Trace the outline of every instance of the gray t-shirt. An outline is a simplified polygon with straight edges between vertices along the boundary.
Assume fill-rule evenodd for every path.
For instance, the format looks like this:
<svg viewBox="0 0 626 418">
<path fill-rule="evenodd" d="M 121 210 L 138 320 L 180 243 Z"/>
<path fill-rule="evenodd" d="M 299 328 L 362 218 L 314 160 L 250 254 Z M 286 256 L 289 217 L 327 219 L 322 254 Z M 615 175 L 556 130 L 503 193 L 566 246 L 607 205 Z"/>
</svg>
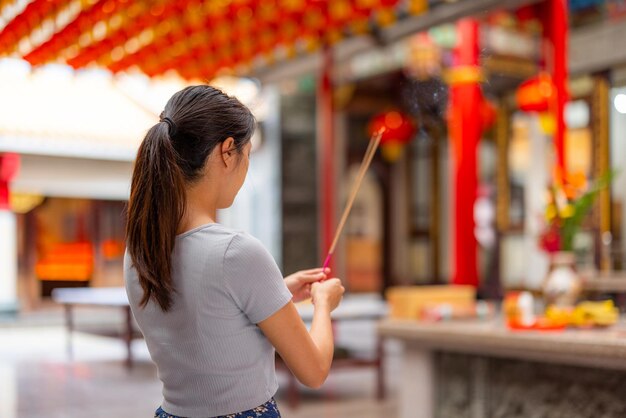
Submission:
<svg viewBox="0 0 626 418">
<path fill-rule="evenodd" d="M 129 255 L 125 255 L 124 268 L 126 288 L 133 313 L 146 341 L 151 356 L 157 366 L 159 377 L 163 383 L 163 409 L 170 414 L 187 417 L 210 417 L 248 410 L 268 401 L 277 390 L 273 347 L 256 324 L 266 319 L 288 303 L 292 297 L 273 258 L 258 240 L 246 234 L 229 229 L 219 224 L 207 224 L 177 236 L 172 258 L 173 262 L 172 278 L 176 289 L 171 309 L 165 313 L 151 300 L 144 309 L 138 306 L 143 293 Z"/>
</svg>

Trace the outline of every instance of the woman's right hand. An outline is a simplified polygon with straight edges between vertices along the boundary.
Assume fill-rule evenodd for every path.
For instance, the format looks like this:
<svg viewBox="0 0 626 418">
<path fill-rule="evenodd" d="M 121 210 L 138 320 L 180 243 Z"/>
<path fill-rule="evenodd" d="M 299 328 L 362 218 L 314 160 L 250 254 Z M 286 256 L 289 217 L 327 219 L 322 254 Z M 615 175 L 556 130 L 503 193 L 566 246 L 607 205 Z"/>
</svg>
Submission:
<svg viewBox="0 0 626 418">
<path fill-rule="evenodd" d="M 299 381 L 312 388 L 319 388 L 327 378 L 332 362 L 334 350 L 334 339 L 332 321 L 330 313 L 338 306 L 345 290 L 339 279 L 334 278 L 312 283 L 310 293 L 315 307 L 309 331 L 305 326 L 293 302 L 288 303 L 282 308 L 268 318 L 258 324 L 264 334 Z"/>
<path fill-rule="evenodd" d="M 345 291 L 345 289 L 338 278 L 334 278 L 318 282 L 312 283 L 310 294 L 311 292 L 312 302 L 315 306 L 319 306 L 323 305 L 328 307 L 331 312 L 338 306 Z"/>
</svg>

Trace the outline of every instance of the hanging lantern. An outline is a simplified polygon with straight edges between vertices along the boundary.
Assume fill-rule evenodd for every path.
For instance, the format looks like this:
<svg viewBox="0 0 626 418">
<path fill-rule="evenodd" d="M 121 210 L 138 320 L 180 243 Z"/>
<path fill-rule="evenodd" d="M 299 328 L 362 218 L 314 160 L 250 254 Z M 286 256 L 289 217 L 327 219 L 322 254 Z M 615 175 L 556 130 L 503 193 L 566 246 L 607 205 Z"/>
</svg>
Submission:
<svg viewBox="0 0 626 418">
<path fill-rule="evenodd" d="M 332 22 L 337 24 L 342 25 L 349 21 L 351 17 L 352 13 L 352 9 L 349 1 L 345 0 L 337 0 L 328 3 L 328 11 Z"/>
<path fill-rule="evenodd" d="M 419 15 L 428 11 L 429 5 L 428 1 L 426 0 L 409 0 L 407 6 L 407 10 L 409 14 L 414 15 Z"/>
<path fill-rule="evenodd" d="M 20 156 L 15 153 L 5 153 L 0 155 L 0 210 L 6 210 L 10 209 L 9 192 L 9 184 L 18 173 L 20 165 Z"/>
<path fill-rule="evenodd" d="M 379 25 L 384 28 L 390 26 L 395 23 L 397 19 L 395 9 L 392 7 L 388 7 L 382 9 L 377 12 L 376 19 Z"/>
<path fill-rule="evenodd" d="M 358 15 L 354 15 L 356 16 L 349 25 L 352 32 L 356 35 L 361 35 L 369 32 L 370 28 L 370 23 L 366 14 L 364 17 Z"/>
<path fill-rule="evenodd" d="M 520 110 L 528 112 L 546 112 L 550 110 L 556 98 L 556 91 L 555 86 L 550 75 L 546 73 L 540 73 L 539 75 L 528 80 L 522 83 L 517 90 L 516 97 L 517 103 Z"/>
<path fill-rule="evenodd" d="M 4 153 L 0 155 L 0 182 L 9 182 L 16 176 L 19 171 L 20 165 L 20 158 L 19 154 L 15 153 Z"/>
<path fill-rule="evenodd" d="M 520 110 L 528 112 L 537 112 L 539 119 L 541 129 L 544 134 L 551 135 L 556 131 L 556 120 L 553 111 L 556 105 L 556 89 L 553 81 L 550 75 L 542 72 L 537 76 L 530 79 L 522 83 L 518 89 L 516 95 L 517 104 Z"/>
<path fill-rule="evenodd" d="M 368 129 L 371 135 L 383 128 L 385 129 L 382 135 L 380 144 L 383 157 L 390 162 L 394 162 L 398 160 L 402 154 L 404 145 L 410 141 L 415 132 L 416 128 L 415 124 L 409 116 L 398 110 L 392 110 L 374 116 L 370 122 Z"/>
</svg>

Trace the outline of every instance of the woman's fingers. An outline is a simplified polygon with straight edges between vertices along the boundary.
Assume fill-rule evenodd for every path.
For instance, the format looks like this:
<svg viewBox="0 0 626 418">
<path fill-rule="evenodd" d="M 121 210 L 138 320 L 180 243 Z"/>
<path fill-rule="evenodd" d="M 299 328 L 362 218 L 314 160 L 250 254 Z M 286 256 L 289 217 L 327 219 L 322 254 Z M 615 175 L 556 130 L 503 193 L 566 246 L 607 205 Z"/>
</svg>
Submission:
<svg viewBox="0 0 626 418">
<path fill-rule="evenodd" d="M 323 269 L 320 267 L 321 268 L 316 268 L 305 270 L 303 270 L 299 273 L 306 274 L 317 274 L 322 273 L 329 274 L 330 272 L 330 268 Z"/>
<path fill-rule="evenodd" d="M 328 274 L 331 272 L 329 268 L 324 269 L 320 268 L 314 268 L 316 269 L 303 270 L 296 273 L 292 276 L 296 277 L 299 282 L 304 284 L 317 282 L 326 279 Z"/>
<path fill-rule="evenodd" d="M 324 273 L 318 273 L 316 274 L 309 274 L 300 276 L 300 280 L 304 283 L 313 283 L 321 280 L 327 277 Z"/>
</svg>

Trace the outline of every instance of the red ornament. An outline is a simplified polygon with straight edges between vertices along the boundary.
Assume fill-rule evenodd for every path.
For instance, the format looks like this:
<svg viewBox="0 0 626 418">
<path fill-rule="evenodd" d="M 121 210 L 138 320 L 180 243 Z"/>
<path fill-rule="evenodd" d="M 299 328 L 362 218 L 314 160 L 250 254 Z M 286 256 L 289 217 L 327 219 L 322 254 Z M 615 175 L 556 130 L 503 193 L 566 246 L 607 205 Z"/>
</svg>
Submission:
<svg viewBox="0 0 626 418">
<path fill-rule="evenodd" d="M 517 103 L 520 110 L 528 112 L 545 112 L 551 109 L 556 99 L 556 89 L 551 76 L 546 73 L 540 73 L 539 75 L 524 82 L 518 88 L 516 96 Z"/>
<path fill-rule="evenodd" d="M 19 170 L 20 164 L 20 158 L 19 154 L 13 153 L 4 153 L 0 155 L 0 181 L 9 182 L 16 176 Z"/>
<path fill-rule="evenodd" d="M 382 135 L 381 140 L 381 144 L 392 141 L 396 141 L 404 144 L 409 142 L 416 129 L 415 125 L 409 116 L 398 110 L 391 110 L 377 115 L 373 117 L 369 125 L 369 131 L 372 135 L 383 127 L 385 127 L 385 131 Z"/>
<path fill-rule="evenodd" d="M 391 110 L 377 115 L 373 117 L 369 125 L 369 132 L 371 136 L 382 128 L 385 129 L 381 137 L 381 147 L 384 157 L 388 160 L 393 162 L 399 158 L 406 143 L 410 142 L 416 130 L 416 127 L 413 121 L 409 116 L 398 110 Z"/>
<path fill-rule="evenodd" d="M 18 154 L 14 153 L 5 153 L 0 155 L 0 210 L 10 210 L 9 193 L 9 184 L 13 178 L 17 175 L 20 165 L 20 158 Z"/>
</svg>

